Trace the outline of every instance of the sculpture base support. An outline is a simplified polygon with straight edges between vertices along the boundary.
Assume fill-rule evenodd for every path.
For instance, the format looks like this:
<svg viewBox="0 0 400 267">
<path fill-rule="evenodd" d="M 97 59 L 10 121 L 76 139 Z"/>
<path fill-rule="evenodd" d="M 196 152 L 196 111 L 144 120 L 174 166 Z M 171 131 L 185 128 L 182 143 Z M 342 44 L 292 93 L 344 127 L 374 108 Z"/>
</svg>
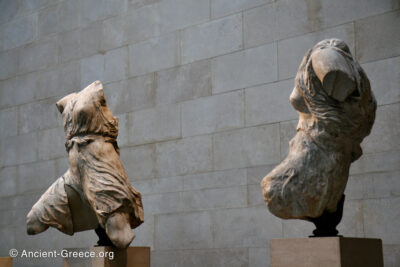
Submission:
<svg viewBox="0 0 400 267">
<path fill-rule="evenodd" d="M 12 267 L 12 258 L 10 257 L 0 257 L 0 267 Z"/>
<path fill-rule="evenodd" d="M 101 267 L 150 267 L 150 247 L 129 247 L 126 249 L 120 250 L 113 247 L 97 246 L 98 247 L 86 248 L 72 248 L 64 249 L 69 252 L 69 257 L 63 258 L 63 267 L 80 267 L 84 266 Z M 96 257 L 85 257 L 90 252 L 95 253 Z M 78 256 L 80 252 L 81 257 Z"/>
<path fill-rule="evenodd" d="M 383 267 L 383 260 L 382 243 L 381 239 L 357 238 L 333 237 L 325 237 L 319 238 L 315 237 L 313 238 L 299 238 L 277 239 L 272 239 L 270 243 L 271 267 L 319 267 L 323 266 L 336 267 Z"/>
</svg>

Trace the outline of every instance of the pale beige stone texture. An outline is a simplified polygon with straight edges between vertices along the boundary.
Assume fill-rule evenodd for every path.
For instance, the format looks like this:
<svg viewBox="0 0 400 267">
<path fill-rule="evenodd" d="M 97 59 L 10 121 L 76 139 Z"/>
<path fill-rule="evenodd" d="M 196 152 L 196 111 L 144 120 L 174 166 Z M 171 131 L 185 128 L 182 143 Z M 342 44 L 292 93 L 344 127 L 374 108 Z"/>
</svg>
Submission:
<svg viewBox="0 0 400 267">
<path fill-rule="evenodd" d="M 131 186 L 128 178 L 119 157 L 119 148 L 116 142 L 118 134 L 118 119 L 113 116 L 107 105 L 102 84 L 96 81 L 78 93 L 69 94 L 55 104 L 62 115 L 66 139 L 65 144 L 69 157 L 69 169 L 49 187 L 27 215 L 27 233 L 31 235 L 41 233 L 50 227 L 54 227 L 66 234 L 72 235 L 73 233 L 96 228 L 96 234 L 101 228 L 113 245 L 119 248 L 127 248 L 135 236 L 131 228 L 135 228 L 143 222 L 143 212 L 141 194 Z M 51 157 L 53 153 L 39 150 L 39 154 L 46 158 Z M 41 147 L 45 146 L 45 142 L 39 142 Z M 100 241 L 105 240 L 99 233 Z"/>
<path fill-rule="evenodd" d="M 370 87 L 369 80 L 359 64 L 354 60 L 348 46 L 340 39 L 327 39 L 318 43 L 306 53 L 300 66 L 295 81 L 295 85 L 289 101 L 299 114 L 299 120 L 295 137 L 291 140 L 288 156 L 262 180 L 261 185 L 266 203 L 270 211 L 277 216 L 284 219 L 302 219 L 307 220 L 321 216 L 324 212 L 335 213 L 346 186 L 350 165 L 362 155 L 361 142 L 370 132 L 375 118 L 376 102 Z"/>
</svg>

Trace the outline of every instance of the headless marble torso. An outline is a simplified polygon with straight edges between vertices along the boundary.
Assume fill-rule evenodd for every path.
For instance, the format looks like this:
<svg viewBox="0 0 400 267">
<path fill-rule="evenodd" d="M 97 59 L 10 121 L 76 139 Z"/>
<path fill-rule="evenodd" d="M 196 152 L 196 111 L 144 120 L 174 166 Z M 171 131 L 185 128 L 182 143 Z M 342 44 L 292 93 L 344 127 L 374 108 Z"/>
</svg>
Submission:
<svg viewBox="0 0 400 267">
<path fill-rule="evenodd" d="M 57 107 L 62 114 L 66 136 L 66 148 L 68 152 L 70 167 L 67 172 L 54 183 L 42 196 L 28 215 L 28 234 L 36 234 L 45 230 L 50 226 L 54 227 L 67 234 L 95 228 L 99 226 L 105 229 L 112 242 L 119 247 L 126 247 L 134 237 L 127 228 L 135 228 L 143 222 L 143 211 L 140 193 L 131 186 L 119 157 L 119 150 L 116 140 L 118 133 L 118 121 L 111 113 L 107 105 L 101 83 L 95 82 L 80 92 L 71 94 L 57 102 Z"/>
<path fill-rule="evenodd" d="M 317 218 L 325 212 L 335 212 L 339 201 L 342 197 L 347 181 L 350 164 L 361 156 L 362 152 L 360 144 L 364 137 L 368 135 L 374 121 L 376 106 L 376 102 L 370 88 L 368 80 L 358 63 L 354 61 L 347 46 L 343 41 L 335 39 L 323 40 L 307 52 L 301 64 L 296 78 L 295 87 L 290 98 L 290 102 L 299 114 L 299 121 L 296 136 L 291 140 L 289 153 L 285 160 L 275 168 L 262 180 L 261 185 L 266 203 L 270 211 L 275 215 L 284 219 L 302 219 Z"/>
</svg>

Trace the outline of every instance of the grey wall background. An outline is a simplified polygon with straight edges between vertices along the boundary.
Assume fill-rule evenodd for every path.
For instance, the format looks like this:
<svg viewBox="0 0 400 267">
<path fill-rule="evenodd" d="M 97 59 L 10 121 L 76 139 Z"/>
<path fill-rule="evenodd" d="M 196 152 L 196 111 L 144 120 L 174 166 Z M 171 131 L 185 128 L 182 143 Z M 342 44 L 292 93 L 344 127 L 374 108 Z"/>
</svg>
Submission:
<svg viewBox="0 0 400 267">
<path fill-rule="evenodd" d="M 152 247 L 152 266 L 267 266 L 269 262 L 268 240 L 272 238 L 308 236 L 313 228 L 311 224 L 301 221 L 282 221 L 269 213 L 263 202 L 259 181 L 287 154 L 288 142 L 294 135 L 297 117 L 288 100 L 299 63 L 306 50 L 321 39 L 335 37 L 345 40 L 368 74 L 379 105 L 375 125 L 371 134 L 363 143 L 364 154 L 351 168 L 343 219 L 339 229 L 344 236 L 383 238 L 385 266 L 394 267 L 400 263 L 400 1 L 396 0 L 173 0 L 0 0 L 0 256 L 7 256 L 9 248 L 43 250 L 90 246 L 97 240 L 93 231 L 67 236 L 53 229 L 33 237 L 25 235 L 25 215 L 48 186 L 68 168 L 62 125 L 55 103 L 62 96 L 81 89 L 98 78 L 104 83 L 107 99 L 113 113 L 119 117 L 121 156 L 133 185 L 143 193 L 146 222 L 136 230 L 137 236 L 133 244 Z M 61 263 L 61 259 L 17 259 L 14 266 L 53 266 Z"/>
</svg>

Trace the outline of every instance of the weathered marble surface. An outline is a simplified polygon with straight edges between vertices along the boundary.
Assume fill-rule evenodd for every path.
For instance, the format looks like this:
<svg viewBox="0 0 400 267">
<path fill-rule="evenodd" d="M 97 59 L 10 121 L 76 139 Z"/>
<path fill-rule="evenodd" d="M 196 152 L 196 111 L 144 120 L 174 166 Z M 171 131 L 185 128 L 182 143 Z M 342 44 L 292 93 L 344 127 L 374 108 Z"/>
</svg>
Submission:
<svg viewBox="0 0 400 267">
<path fill-rule="evenodd" d="M 104 229 L 108 237 L 115 246 L 121 248 L 127 247 L 135 236 L 131 228 L 135 228 L 143 222 L 143 212 L 141 194 L 131 186 L 119 156 L 119 148 L 116 141 L 118 133 L 118 119 L 113 116 L 107 104 L 101 82 L 96 81 L 81 91 L 66 96 L 57 102 L 57 108 L 62 114 L 66 140 L 65 144 L 69 157 L 69 168 L 66 173 L 56 180 L 41 197 L 31 210 L 27 216 L 27 234 L 37 234 L 46 230 L 49 226 L 54 227 L 64 233 L 71 235 L 75 232 L 98 228 Z"/>
<path fill-rule="evenodd" d="M 295 85 L 289 101 L 299 114 L 299 119 L 296 136 L 290 141 L 290 150 L 288 156 L 262 180 L 261 185 L 265 201 L 270 211 L 275 215 L 284 219 L 300 219 L 317 218 L 325 212 L 334 213 L 343 194 L 348 178 L 350 165 L 362 155 L 361 142 L 370 132 L 375 118 L 376 102 L 367 77 L 361 67 L 352 56 L 348 47 L 344 42 L 338 39 L 327 39 L 318 43 L 306 53 L 299 68 L 295 81 Z"/>
</svg>

